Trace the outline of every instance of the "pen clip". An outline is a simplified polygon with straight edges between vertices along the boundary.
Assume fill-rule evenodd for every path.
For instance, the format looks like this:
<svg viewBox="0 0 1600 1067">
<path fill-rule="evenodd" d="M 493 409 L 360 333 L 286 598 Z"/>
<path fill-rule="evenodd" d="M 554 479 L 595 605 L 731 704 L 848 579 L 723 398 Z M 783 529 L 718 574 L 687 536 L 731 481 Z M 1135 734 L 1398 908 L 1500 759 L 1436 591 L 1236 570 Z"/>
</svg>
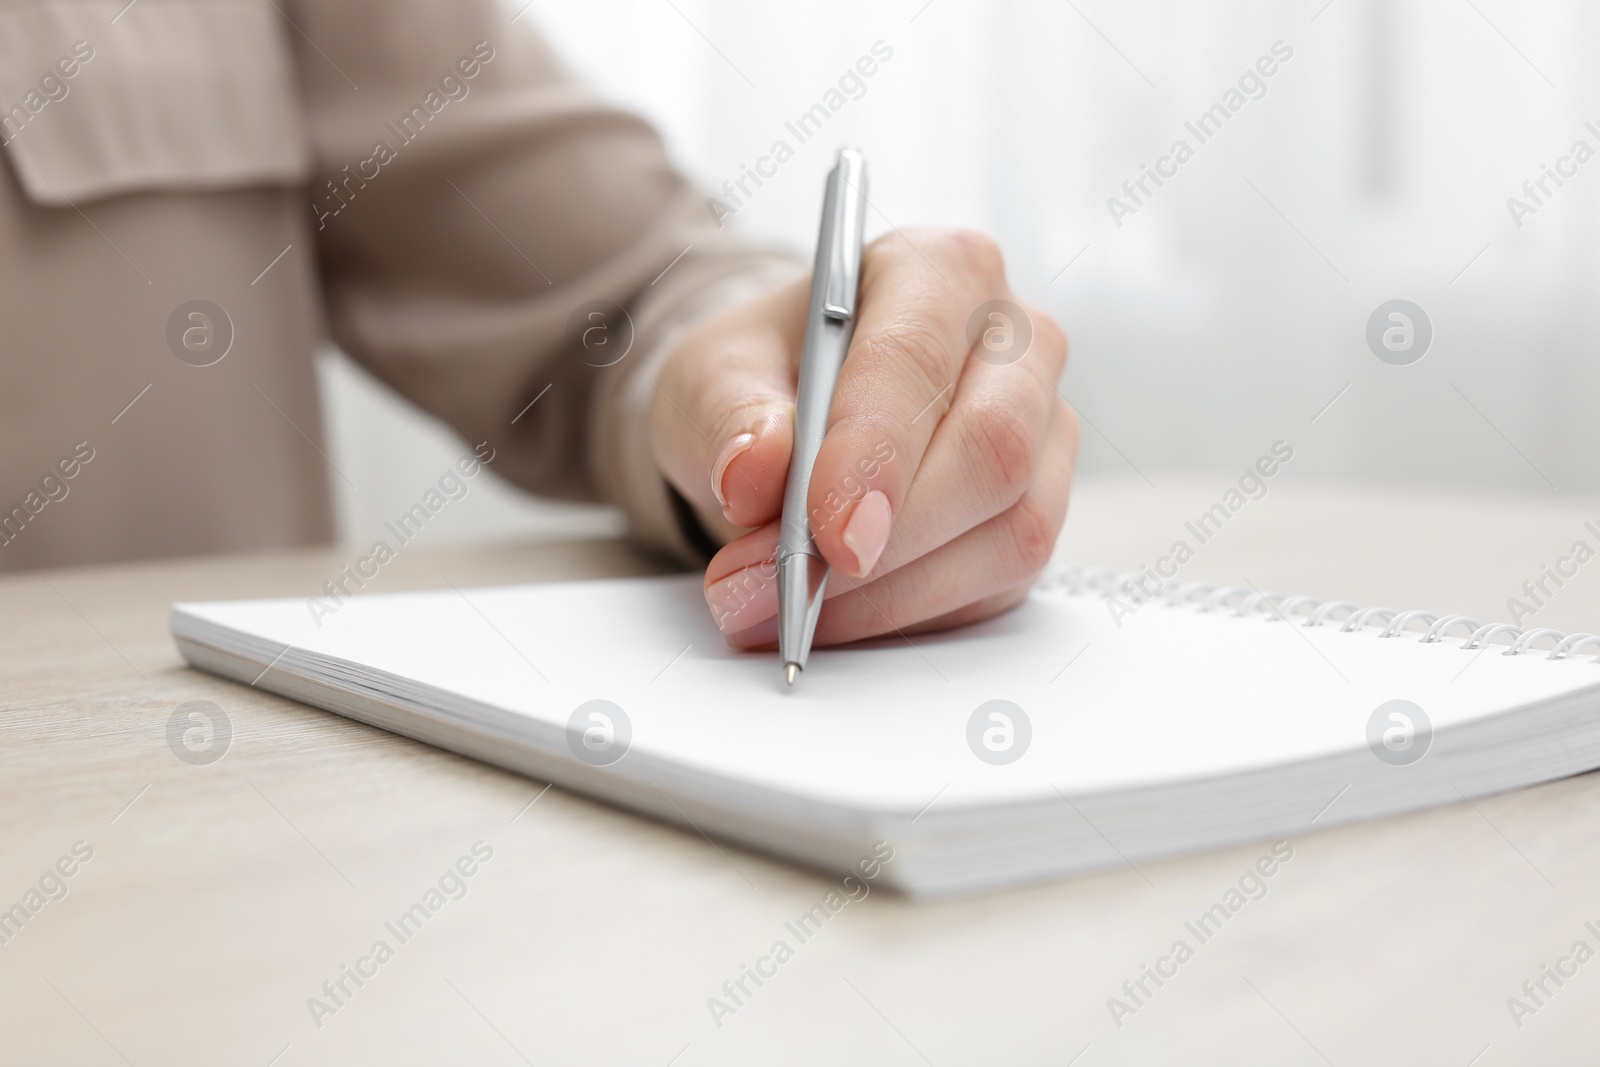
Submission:
<svg viewBox="0 0 1600 1067">
<path fill-rule="evenodd" d="M 826 237 L 829 249 L 826 266 L 827 270 L 822 306 L 823 316 L 836 321 L 850 321 L 855 315 L 859 283 L 862 235 L 864 230 L 865 180 L 864 156 L 852 149 L 841 149 L 829 182 L 828 199 L 831 203 L 831 225 Z"/>
</svg>

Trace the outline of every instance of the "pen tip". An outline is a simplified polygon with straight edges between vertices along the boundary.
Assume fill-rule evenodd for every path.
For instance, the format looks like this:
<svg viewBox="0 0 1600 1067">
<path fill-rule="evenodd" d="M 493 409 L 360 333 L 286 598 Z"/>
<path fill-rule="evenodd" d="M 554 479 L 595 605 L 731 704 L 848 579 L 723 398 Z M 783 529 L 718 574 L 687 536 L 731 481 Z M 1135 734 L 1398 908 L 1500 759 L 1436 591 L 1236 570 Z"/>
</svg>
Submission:
<svg viewBox="0 0 1600 1067">
<path fill-rule="evenodd" d="M 787 684 L 793 685 L 799 672 L 799 668 L 797 664 L 791 662 L 785 665 L 784 669 L 784 673 Z"/>
</svg>

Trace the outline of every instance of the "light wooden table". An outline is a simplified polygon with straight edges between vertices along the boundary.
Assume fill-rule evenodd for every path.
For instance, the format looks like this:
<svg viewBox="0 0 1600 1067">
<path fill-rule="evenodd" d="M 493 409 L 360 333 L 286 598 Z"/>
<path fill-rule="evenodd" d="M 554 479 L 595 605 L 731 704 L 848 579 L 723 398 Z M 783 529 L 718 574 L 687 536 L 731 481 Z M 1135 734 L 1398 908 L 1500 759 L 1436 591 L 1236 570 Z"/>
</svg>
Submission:
<svg viewBox="0 0 1600 1067">
<path fill-rule="evenodd" d="M 924 904 L 877 893 L 844 909 L 718 1028 L 705 1004 L 830 888 L 828 878 L 659 824 L 182 666 L 165 630 L 171 600 L 311 594 L 351 553 L 332 550 L 56 572 L 0 580 L 0 908 L 19 902 L 73 846 L 93 854 L 0 950 L 0 1063 L 281 1066 L 386 1063 L 816 1064 L 1433 1064 L 1592 1063 L 1600 1045 L 1600 958 L 1587 962 L 1517 1027 L 1506 1001 L 1580 940 L 1600 951 L 1600 835 L 1600 777 L 1592 775 L 1403 818 L 1301 836 L 1266 897 L 1249 905 L 1118 1028 L 1107 1006 L 1264 852 L 1256 845 L 978 899 Z M 1600 503 L 1278 483 L 1205 547 L 1185 575 L 1500 618 L 1509 598 L 1600 518 Z M 1150 560 L 1229 484 L 1225 477 L 1082 485 L 1063 550 L 1071 558 L 1129 568 Z M 404 550 L 379 579 L 386 590 L 648 571 L 616 544 Z M 224 756 L 204 766 L 180 761 L 166 738 L 170 714 L 188 700 L 215 701 L 232 725 Z M 421 931 L 402 944 L 386 929 L 479 842 L 493 854 Z M 1600 560 L 1565 586 L 1536 620 L 1546 626 L 1600 629 Z M 317 1021 L 307 1003 L 382 938 L 398 948 Z"/>
</svg>

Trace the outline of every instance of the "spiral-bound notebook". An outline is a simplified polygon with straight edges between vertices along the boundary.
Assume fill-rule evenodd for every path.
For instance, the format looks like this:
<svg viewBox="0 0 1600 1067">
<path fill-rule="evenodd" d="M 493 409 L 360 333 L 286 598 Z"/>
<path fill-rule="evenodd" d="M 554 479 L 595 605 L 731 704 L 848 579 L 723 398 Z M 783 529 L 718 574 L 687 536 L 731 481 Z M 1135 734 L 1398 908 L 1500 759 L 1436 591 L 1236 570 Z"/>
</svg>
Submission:
<svg viewBox="0 0 1600 1067">
<path fill-rule="evenodd" d="M 1295 834 L 1524 786 L 1600 767 L 1600 639 L 1434 615 L 1187 583 L 1143 591 L 1110 572 L 1068 568 L 1046 579 L 1020 608 L 972 628 L 817 651 L 795 688 L 783 685 L 775 655 L 730 651 L 707 616 L 697 577 L 578 582 L 356 597 L 336 606 L 300 599 L 175 605 L 171 628 L 190 664 L 681 825 L 820 868 L 841 871 L 894 849 L 879 878 L 919 896 L 967 893 Z"/>
</svg>

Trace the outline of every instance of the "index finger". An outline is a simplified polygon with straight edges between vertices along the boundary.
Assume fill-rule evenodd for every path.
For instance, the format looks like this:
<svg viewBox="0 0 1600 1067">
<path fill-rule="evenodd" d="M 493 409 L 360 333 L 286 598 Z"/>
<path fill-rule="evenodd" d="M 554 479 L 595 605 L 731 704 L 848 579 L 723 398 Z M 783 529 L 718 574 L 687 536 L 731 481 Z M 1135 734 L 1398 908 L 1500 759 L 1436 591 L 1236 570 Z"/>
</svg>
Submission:
<svg viewBox="0 0 1600 1067">
<path fill-rule="evenodd" d="M 949 404 L 971 348 L 966 332 L 971 308 L 1008 293 L 1001 256 L 991 238 L 961 230 L 922 230 L 878 239 L 864 252 L 858 323 L 835 390 L 827 432 L 813 467 L 808 494 L 809 519 L 816 545 L 830 566 L 863 578 L 876 563 L 933 433 Z"/>
</svg>

